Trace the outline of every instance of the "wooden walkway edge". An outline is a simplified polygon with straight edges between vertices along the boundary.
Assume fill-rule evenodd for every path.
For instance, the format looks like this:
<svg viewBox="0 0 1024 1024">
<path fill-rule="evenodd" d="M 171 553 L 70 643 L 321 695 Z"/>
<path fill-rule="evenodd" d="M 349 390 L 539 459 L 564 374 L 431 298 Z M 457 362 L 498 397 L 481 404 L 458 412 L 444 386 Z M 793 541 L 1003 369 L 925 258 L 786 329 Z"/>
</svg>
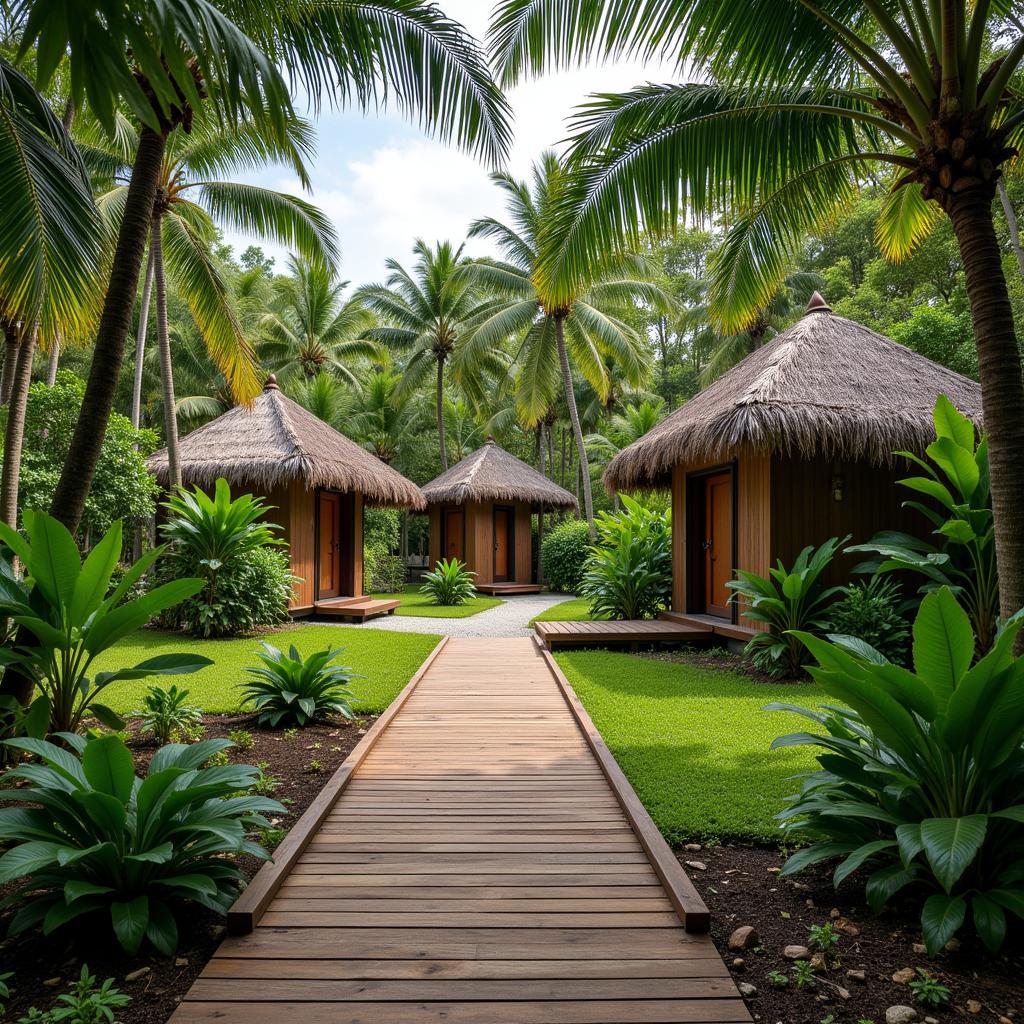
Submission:
<svg viewBox="0 0 1024 1024">
<path fill-rule="evenodd" d="M 275 865 L 263 869 L 232 910 L 232 928 L 249 932 L 227 937 L 172 1017 L 172 1024 L 279 1024 L 281 1020 L 342 1024 L 749 1024 L 750 1016 L 707 933 L 707 910 L 627 782 L 559 668 L 531 639 L 453 639 L 439 646 L 289 834 Z"/>
</svg>

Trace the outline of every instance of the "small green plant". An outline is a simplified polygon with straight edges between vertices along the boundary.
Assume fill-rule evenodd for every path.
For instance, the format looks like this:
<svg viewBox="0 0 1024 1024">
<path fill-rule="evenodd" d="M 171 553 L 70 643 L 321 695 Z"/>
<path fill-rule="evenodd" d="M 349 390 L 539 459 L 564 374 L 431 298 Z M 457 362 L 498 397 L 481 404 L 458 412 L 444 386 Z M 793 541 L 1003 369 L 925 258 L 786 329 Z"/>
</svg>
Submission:
<svg viewBox="0 0 1024 1024">
<path fill-rule="evenodd" d="M 241 684 L 243 704 L 251 704 L 256 708 L 258 724 L 273 727 L 283 724 L 305 727 L 317 719 L 334 713 L 350 720 L 354 718 L 350 700 L 352 694 L 348 686 L 354 675 L 349 667 L 330 664 L 343 652 L 343 648 L 323 650 L 303 657 L 293 644 L 286 655 L 269 643 L 263 642 L 263 653 L 256 654 L 263 666 L 245 669 L 252 678 Z"/>
<path fill-rule="evenodd" d="M 839 943 L 840 937 L 831 922 L 826 922 L 821 925 L 812 925 L 808 927 L 809 944 L 826 955 L 832 952 Z"/>
<path fill-rule="evenodd" d="M 132 998 L 113 986 L 114 978 L 108 978 L 97 988 L 95 976 L 90 974 L 87 966 L 83 965 L 79 979 L 73 985 L 71 991 L 58 997 L 57 1004 L 43 1019 L 56 1024 L 63 1022 L 70 1024 L 115 1024 L 114 1011 L 129 1004 Z"/>
<path fill-rule="evenodd" d="M 213 753 L 204 763 L 204 767 L 208 768 L 212 768 L 224 766 L 230 764 L 230 759 L 226 749 L 221 749 Z"/>
<path fill-rule="evenodd" d="M 934 1008 L 945 1006 L 950 1002 L 951 994 L 950 989 L 944 985 L 933 975 L 923 969 L 917 968 L 918 978 L 911 980 L 908 984 L 917 1002 L 923 1005 Z"/>
<path fill-rule="evenodd" d="M 287 829 L 279 827 L 272 826 L 256 830 L 255 835 L 256 840 L 262 847 L 271 852 L 281 843 L 287 834 Z"/>
<path fill-rule="evenodd" d="M 252 788 L 252 792 L 262 795 L 272 795 L 280 786 L 280 778 L 268 772 L 269 763 L 264 761 L 256 764 L 258 774 Z"/>
<path fill-rule="evenodd" d="M 298 734 L 298 728 L 293 726 L 285 729 L 282 734 L 285 739 L 290 740 L 295 738 Z"/>
<path fill-rule="evenodd" d="M 469 571 L 464 563 L 454 557 L 450 560 L 444 558 L 437 562 L 434 571 L 424 574 L 423 583 L 419 592 L 430 597 L 435 606 L 461 606 L 476 596 L 473 580 L 476 574 Z"/>
<path fill-rule="evenodd" d="M 787 988 L 791 982 L 789 978 L 785 973 L 775 970 L 768 972 L 767 977 L 772 987 L 779 989 Z"/>
<path fill-rule="evenodd" d="M 311 758 L 306 767 L 307 772 L 315 774 L 323 771 L 323 765 L 319 758 Z"/>
<path fill-rule="evenodd" d="M 819 1024 L 836 1024 L 836 1019 L 835 1015 L 830 1013 L 820 1020 Z"/>
<path fill-rule="evenodd" d="M 812 964 L 806 960 L 796 960 L 793 964 L 793 977 L 795 984 L 798 989 L 803 989 L 814 985 L 816 980 Z"/>
<path fill-rule="evenodd" d="M 828 613 L 830 633 L 852 636 L 870 645 L 895 664 L 905 664 L 909 653 L 909 625 L 900 612 L 900 590 L 895 578 L 885 575 L 876 575 L 867 581 L 859 581 L 846 588 L 841 599 L 832 606 Z"/>
<path fill-rule="evenodd" d="M 239 751 L 245 752 L 253 748 L 254 742 L 254 738 L 251 732 L 239 729 L 228 732 L 228 738 Z"/>
<path fill-rule="evenodd" d="M 9 979 L 13 977 L 13 972 L 0 973 L 0 1017 L 4 1016 L 6 1009 L 6 1001 L 10 996 L 10 988 L 8 984 Z"/>
<path fill-rule="evenodd" d="M 177 738 L 185 738 L 196 725 L 201 722 L 202 712 L 198 707 L 186 703 L 189 695 L 189 690 L 179 690 L 175 684 L 167 688 L 152 686 L 148 688 L 142 700 L 143 708 L 129 716 L 137 719 L 140 734 L 151 733 L 158 746 L 162 746 Z"/>
</svg>

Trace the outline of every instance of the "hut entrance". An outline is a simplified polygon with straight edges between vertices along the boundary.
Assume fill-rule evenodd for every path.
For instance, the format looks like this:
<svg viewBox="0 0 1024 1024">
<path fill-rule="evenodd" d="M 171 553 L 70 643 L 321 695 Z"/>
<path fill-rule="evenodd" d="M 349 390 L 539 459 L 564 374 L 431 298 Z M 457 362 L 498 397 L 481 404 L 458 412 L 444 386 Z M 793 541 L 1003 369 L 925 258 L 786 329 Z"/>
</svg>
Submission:
<svg viewBox="0 0 1024 1024">
<path fill-rule="evenodd" d="M 318 573 L 317 600 L 356 594 L 354 575 L 355 561 L 354 543 L 355 527 L 355 508 L 354 495 L 322 490 L 319 495 L 317 539 L 318 544 L 317 563 Z"/>
<path fill-rule="evenodd" d="M 726 584 L 732 579 L 734 566 L 734 520 L 733 475 L 731 469 L 705 474 L 692 478 L 688 503 L 693 513 L 692 541 L 687 556 L 688 564 L 697 571 L 692 573 L 693 585 L 690 604 L 694 611 L 731 620 L 730 591 Z"/>
<path fill-rule="evenodd" d="M 464 544 L 464 510 L 460 507 L 443 509 L 443 518 L 444 558 L 450 560 L 457 558 L 461 561 L 465 561 Z"/>
<path fill-rule="evenodd" d="M 493 547 L 494 555 L 493 582 L 507 582 L 514 579 L 514 545 L 515 511 L 513 507 L 495 505 L 493 509 Z"/>
</svg>

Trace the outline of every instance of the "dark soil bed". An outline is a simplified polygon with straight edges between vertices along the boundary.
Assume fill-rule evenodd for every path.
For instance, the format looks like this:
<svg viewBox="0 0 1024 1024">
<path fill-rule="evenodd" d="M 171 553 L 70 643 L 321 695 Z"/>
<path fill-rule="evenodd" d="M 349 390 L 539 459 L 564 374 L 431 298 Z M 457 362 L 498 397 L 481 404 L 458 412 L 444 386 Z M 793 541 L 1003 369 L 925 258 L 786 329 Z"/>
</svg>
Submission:
<svg viewBox="0 0 1024 1024">
<path fill-rule="evenodd" d="M 164 1024 L 216 949 L 225 932 L 222 918 L 204 908 L 193 906 L 179 916 L 180 941 L 176 957 L 166 958 L 150 950 L 131 958 L 94 927 L 74 933 L 70 928 L 45 938 L 37 931 L 0 943 L 0 974 L 10 972 L 11 998 L 2 1022 L 15 1022 L 33 1006 L 47 1011 L 86 965 L 99 982 L 111 976 L 116 986 L 132 997 L 132 1003 L 115 1014 L 121 1024 Z M 272 823 L 284 831 L 291 827 L 376 718 L 363 716 L 354 724 L 312 726 L 292 733 L 257 729 L 252 715 L 208 715 L 203 718 L 206 739 L 224 737 L 235 729 L 250 732 L 253 742 L 249 750 L 228 750 L 231 761 L 266 765 L 263 772 L 280 780 L 272 796 L 287 806 L 288 814 Z M 143 770 L 156 747 L 134 738 L 130 743 L 139 768 Z M 261 865 L 257 858 L 245 857 L 239 863 L 250 878 Z M 0 914 L 0 935 L 6 935 L 9 914 Z"/>
<path fill-rule="evenodd" d="M 735 673 L 757 682 L 775 685 L 782 683 L 790 683 L 797 685 L 807 682 L 807 678 L 799 679 L 779 679 L 757 669 L 749 659 L 724 647 L 715 645 L 707 646 L 686 645 L 673 647 L 660 647 L 638 652 L 639 656 L 655 660 Z"/>
<path fill-rule="evenodd" d="M 862 1021 L 885 1024 L 887 1007 L 914 1006 L 920 1020 L 1024 1023 L 1024 939 L 1019 928 L 999 957 L 965 937 L 959 948 L 930 959 L 920 946 L 920 929 L 910 909 L 898 907 L 876 918 L 863 901 L 863 889 L 848 881 L 836 892 L 827 868 L 809 870 L 792 878 L 779 879 L 777 871 L 783 860 L 778 850 L 761 847 L 707 846 L 701 849 L 677 851 L 681 861 L 703 864 L 706 868 L 685 867 L 712 913 L 712 936 L 737 982 L 756 987 L 756 994 L 744 995 L 754 1019 L 769 1024 L 857 1024 Z M 810 946 L 808 928 L 830 921 L 840 938 L 834 955 L 813 985 L 796 988 L 793 963 L 782 955 L 787 946 Z M 893 975 L 907 968 L 927 970 L 952 992 L 949 1006 L 933 1008 L 916 1004 L 911 988 L 893 980 Z M 753 926 L 759 941 L 753 949 L 729 950 L 730 935 L 743 926 Z M 788 976 L 786 988 L 774 987 L 771 971 Z"/>
</svg>

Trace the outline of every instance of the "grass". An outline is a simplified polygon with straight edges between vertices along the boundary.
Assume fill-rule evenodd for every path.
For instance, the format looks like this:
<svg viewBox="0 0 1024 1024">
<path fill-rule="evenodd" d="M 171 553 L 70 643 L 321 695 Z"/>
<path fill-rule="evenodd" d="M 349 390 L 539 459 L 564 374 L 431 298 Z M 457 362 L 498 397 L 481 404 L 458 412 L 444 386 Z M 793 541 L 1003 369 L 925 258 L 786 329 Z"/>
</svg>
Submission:
<svg viewBox="0 0 1024 1024">
<path fill-rule="evenodd" d="M 815 684 L 763 684 L 729 671 L 600 651 L 578 651 L 557 654 L 557 659 L 634 788 L 670 844 L 701 838 L 772 840 L 779 838 L 773 815 L 783 808 L 783 798 L 799 789 L 793 775 L 816 767 L 810 748 L 768 749 L 777 735 L 802 730 L 808 722 L 795 716 L 761 711 L 767 703 L 778 700 L 812 707 L 826 698 L 823 690 Z"/>
<path fill-rule="evenodd" d="M 400 596 L 401 603 L 394 614 L 402 616 L 414 616 L 438 618 L 466 618 L 503 603 L 500 598 L 482 595 L 477 596 L 459 606 L 444 606 L 432 605 L 430 597 L 419 592 L 419 584 L 410 584 L 405 587 Z M 374 593 L 372 598 L 393 599 L 396 594 Z"/>
<path fill-rule="evenodd" d="M 233 712 L 239 709 L 237 686 L 244 676 L 244 668 L 259 664 L 253 653 L 260 648 L 258 639 L 197 640 L 170 633 L 145 630 L 132 635 L 96 659 L 92 669 L 102 672 L 130 665 L 161 654 L 186 651 L 202 654 L 215 663 L 192 675 L 114 682 L 103 694 L 102 701 L 121 714 L 137 709 L 148 686 L 155 684 L 168 685 L 172 682 L 190 691 L 190 701 L 210 713 Z M 374 714 L 385 710 L 440 639 L 432 635 L 362 630 L 357 627 L 308 625 L 260 638 L 284 649 L 293 644 L 304 654 L 331 647 L 345 648 L 338 660 L 362 676 L 352 681 L 356 710 Z"/>
<path fill-rule="evenodd" d="M 588 599 L 575 597 L 550 607 L 533 618 L 530 623 L 531 627 L 536 621 L 588 621 L 594 618 L 590 613 Z"/>
</svg>

